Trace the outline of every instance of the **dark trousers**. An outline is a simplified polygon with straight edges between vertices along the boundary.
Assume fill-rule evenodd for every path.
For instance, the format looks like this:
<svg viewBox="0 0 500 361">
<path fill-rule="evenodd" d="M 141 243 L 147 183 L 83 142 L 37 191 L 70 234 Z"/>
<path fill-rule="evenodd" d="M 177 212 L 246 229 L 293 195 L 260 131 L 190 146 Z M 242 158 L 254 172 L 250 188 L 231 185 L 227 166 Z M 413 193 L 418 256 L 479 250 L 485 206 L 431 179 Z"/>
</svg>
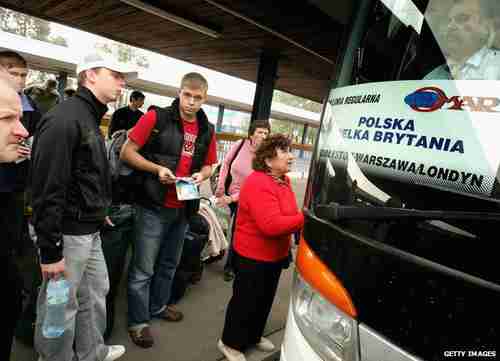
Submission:
<svg viewBox="0 0 500 361">
<path fill-rule="evenodd" d="M 126 257 L 129 246 L 133 243 L 134 231 L 134 218 L 135 214 L 133 206 L 129 205 L 112 205 L 110 212 L 110 218 L 115 227 L 105 226 L 101 232 L 102 246 L 108 272 L 110 288 L 106 300 L 106 312 L 107 324 L 104 338 L 107 339 L 111 334 L 114 325 L 115 307 L 115 302 L 122 276 L 125 272 Z"/>
<path fill-rule="evenodd" d="M 265 262 L 253 260 L 239 255 L 234 251 L 233 266 L 235 270 L 235 278 L 233 282 L 233 294 L 227 307 L 224 328 L 222 336 L 222 342 L 226 345 L 234 349 L 241 351 L 258 343 L 263 334 L 266 322 L 270 312 L 276 292 L 283 265 L 283 261 L 277 262 Z"/>
<path fill-rule="evenodd" d="M 4 317 L 6 317 L 6 338 L 1 343 L 2 345 L 0 353 L 0 359 L 8 361 L 10 357 L 11 350 L 15 327 L 20 316 L 22 308 L 22 282 L 17 267 L 9 255 L 7 258 L 7 281 L 4 288 L 8 293 L 4 299 L 6 303 L 4 307 Z"/>
<path fill-rule="evenodd" d="M 237 209 L 238 203 L 233 202 L 228 205 L 230 209 L 231 218 L 232 218 L 231 234 L 231 238 L 229 239 L 228 254 L 226 260 L 225 267 L 224 265 L 224 270 L 233 270 L 233 263 L 232 265 L 233 257 L 234 253 L 233 244 L 234 233 L 236 225 L 236 221 Z"/>
<path fill-rule="evenodd" d="M 3 235 L 0 246 L 1 250 L 1 263 L 6 265 L 6 283 L 3 287 L 7 293 L 4 298 L 5 303 L 4 310 L 4 314 L 6 326 L 6 331 L 5 338 L 1 341 L 0 360 L 10 360 L 10 356 L 15 327 L 20 316 L 22 308 L 22 280 L 18 269 L 13 258 L 12 248 L 18 237 L 17 228 L 13 220 L 17 218 L 15 206 L 16 202 L 16 198 L 14 193 L 0 193 L 0 227 Z"/>
<path fill-rule="evenodd" d="M 9 240 L 12 248 L 19 254 L 24 252 L 27 248 L 31 248 L 32 244 L 26 244 L 27 240 L 23 236 L 25 228 L 24 207 L 25 203 L 24 198 L 25 193 L 22 191 L 20 192 L 4 193 L 2 199 L 5 203 L 4 205 L 6 210 L 5 215 L 6 219 L 5 226 L 8 231 L 10 239 Z"/>
</svg>

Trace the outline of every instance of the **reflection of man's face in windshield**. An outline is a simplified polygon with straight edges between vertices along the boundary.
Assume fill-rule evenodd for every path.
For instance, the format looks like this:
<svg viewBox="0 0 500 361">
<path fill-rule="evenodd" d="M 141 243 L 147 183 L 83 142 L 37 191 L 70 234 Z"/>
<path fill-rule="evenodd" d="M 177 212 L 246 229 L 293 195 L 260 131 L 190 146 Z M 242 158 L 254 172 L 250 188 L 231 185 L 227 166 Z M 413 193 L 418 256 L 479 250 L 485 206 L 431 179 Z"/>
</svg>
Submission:
<svg viewBox="0 0 500 361">
<path fill-rule="evenodd" d="M 448 21 L 443 28 L 443 42 L 444 50 L 451 59 L 456 61 L 460 61 L 470 57 L 481 48 L 487 44 L 488 34 L 488 29 L 487 20 L 481 15 L 480 0 L 465 0 L 457 3 L 451 7 L 448 17 Z"/>
<path fill-rule="evenodd" d="M 425 11 L 425 18 L 430 28 L 434 34 L 439 33 L 440 29 L 447 20 L 449 11 L 454 2 L 453 0 L 430 0 Z"/>
</svg>

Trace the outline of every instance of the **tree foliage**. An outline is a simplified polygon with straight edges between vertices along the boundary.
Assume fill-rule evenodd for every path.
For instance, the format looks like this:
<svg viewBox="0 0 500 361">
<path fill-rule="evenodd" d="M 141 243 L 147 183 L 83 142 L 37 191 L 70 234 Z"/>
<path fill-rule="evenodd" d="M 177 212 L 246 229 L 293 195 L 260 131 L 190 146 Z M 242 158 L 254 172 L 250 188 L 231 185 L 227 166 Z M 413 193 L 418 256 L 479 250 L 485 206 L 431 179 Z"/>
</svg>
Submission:
<svg viewBox="0 0 500 361">
<path fill-rule="evenodd" d="M 50 23 L 46 21 L 17 12 L 0 7 L 0 31 L 3 31 L 33 39 L 67 47 L 67 42 L 65 38 L 58 35 L 56 36 L 51 33 Z M 32 84 L 41 85 L 51 76 L 47 73 L 33 70 L 29 73 L 28 84 Z"/>
<path fill-rule="evenodd" d="M 317 113 L 320 113 L 322 109 L 322 104 L 277 90 L 275 90 L 273 96 L 273 102 L 275 102 Z M 287 121 L 271 119 L 273 133 L 282 133 L 291 136 L 294 142 L 301 144 L 305 125 L 301 124 L 288 122 Z M 312 144 L 315 138 L 317 129 L 310 127 L 306 133 L 305 144 Z"/>
<path fill-rule="evenodd" d="M 50 23 L 46 21 L 17 12 L 3 8 L 0 8 L 0 30 L 19 35 L 29 38 L 64 46 L 67 46 L 67 42 L 65 38 L 51 34 Z"/>
<path fill-rule="evenodd" d="M 322 108 L 322 104 L 303 98 L 296 96 L 277 90 L 275 90 L 273 96 L 273 101 L 287 105 L 299 108 L 313 112 L 320 113 Z"/>
<path fill-rule="evenodd" d="M 112 41 L 105 42 L 100 42 L 95 45 L 97 49 L 106 53 L 114 56 L 119 62 L 128 63 L 132 63 L 138 66 L 145 68 L 149 68 L 149 62 L 146 56 L 138 49 L 125 44 L 120 43 Z"/>
</svg>

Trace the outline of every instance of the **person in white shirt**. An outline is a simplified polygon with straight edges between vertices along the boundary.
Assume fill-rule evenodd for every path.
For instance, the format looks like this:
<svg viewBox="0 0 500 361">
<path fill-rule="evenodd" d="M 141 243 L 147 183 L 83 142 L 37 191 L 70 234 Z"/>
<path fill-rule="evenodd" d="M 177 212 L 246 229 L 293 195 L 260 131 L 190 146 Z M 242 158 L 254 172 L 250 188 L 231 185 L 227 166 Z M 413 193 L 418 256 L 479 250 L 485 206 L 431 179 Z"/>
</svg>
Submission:
<svg viewBox="0 0 500 361">
<path fill-rule="evenodd" d="M 500 51 L 492 48 L 496 33 L 491 15 L 493 8 L 500 6 L 493 0 L 458 0 L 450 9 L 448 16 L 448 22 L 437 37 L 448 63 L 439 66 L 426 75 L 423 79 L 485 80 L 493 80 L 500 79 Z"/>
</svg>

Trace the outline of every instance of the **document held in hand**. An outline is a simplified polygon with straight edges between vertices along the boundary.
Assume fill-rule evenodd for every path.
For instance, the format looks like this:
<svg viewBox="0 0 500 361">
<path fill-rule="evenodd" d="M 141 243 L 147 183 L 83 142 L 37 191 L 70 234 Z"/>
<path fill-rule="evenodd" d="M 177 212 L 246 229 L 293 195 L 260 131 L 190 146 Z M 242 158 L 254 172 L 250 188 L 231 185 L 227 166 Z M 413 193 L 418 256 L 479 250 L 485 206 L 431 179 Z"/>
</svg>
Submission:
<svg viewBox="0 0 500 361">
<path fill-rule="evenodd" d="M 198 187 L 191 178 L 185 177 L 187 178 L 178 178 L 176 181 L 176 188 L 177 196 L 178 200 L 188 200 L 199 199 L 200 195 Z"/>
</svg>

